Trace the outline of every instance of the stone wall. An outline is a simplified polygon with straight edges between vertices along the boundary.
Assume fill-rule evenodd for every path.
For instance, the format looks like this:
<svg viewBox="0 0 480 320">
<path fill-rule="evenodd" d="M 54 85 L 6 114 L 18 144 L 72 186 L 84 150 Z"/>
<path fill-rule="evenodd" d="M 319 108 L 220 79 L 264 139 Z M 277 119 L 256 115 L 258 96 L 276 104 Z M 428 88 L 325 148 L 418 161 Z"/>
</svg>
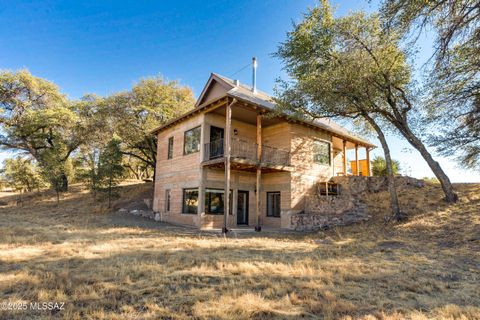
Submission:
<svg viewBox="0 0 480 320">
<path fill-rule="evenodd" d="M 388 180 L 384 177 L 371 177 L 352 176 L 348 177 L 334 177 L 331 181 L 340 185 L 340 194 L 336 196 L 325 196 L 318 193 L 314 195 L 306 196 L 305 201 L 305 210 L 300 213 L 291 214 L 291 228 L 300 231 L 312 231 L 322 229 L 327 229 L 334 226 L 346 225 L 369 220 L 368 210 L 367 206 L 363 200 L 363 196 L 367 193 L 376 193 L 388 190 Z M 395 183 L 398 189 L 407 188 L 420 188 L 424 186 L 423 180 L 419 180 L 411 177 L 396 177 Z"/>
</svg>

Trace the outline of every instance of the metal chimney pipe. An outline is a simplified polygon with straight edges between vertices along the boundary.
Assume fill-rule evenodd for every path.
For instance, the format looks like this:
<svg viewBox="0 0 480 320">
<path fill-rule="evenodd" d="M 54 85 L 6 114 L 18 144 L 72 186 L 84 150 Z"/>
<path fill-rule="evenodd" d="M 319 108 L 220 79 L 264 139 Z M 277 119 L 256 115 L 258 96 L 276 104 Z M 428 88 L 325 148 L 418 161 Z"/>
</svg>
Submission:
<svg viewBox="0 0 480 320">
<path fill-rule="evenodd" d="M 256 76 L 257 62 L 256 57 L 253 57 L 252 60 L 253 71 L 252 78 L 252 92 L 255 93 L 257 92 L 256 87 Z"/>
</svg>

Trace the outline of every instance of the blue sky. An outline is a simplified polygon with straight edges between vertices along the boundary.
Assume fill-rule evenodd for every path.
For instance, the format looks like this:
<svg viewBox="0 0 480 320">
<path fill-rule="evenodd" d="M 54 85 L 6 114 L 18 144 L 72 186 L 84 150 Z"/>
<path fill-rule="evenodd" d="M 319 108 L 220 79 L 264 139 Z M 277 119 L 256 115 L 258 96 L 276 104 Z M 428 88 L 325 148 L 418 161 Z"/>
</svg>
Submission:
<svg viewBox="0 0 480 320">
<path fill-rule="evenodd" d="M 258 87 L 271 94 L 276 77 L 283 77 L 280 61 L 271 56 L 290 29 L 292 21 L 298 21 L 307 7 L 315 5 L 314 0 L 168 1 L 0 1 L 0 69 L 16 70 L 27 67 L 34 75 L 54 81 L 69 98 L 78 98 L 87 93 L 105 95 L 130 88 L 141 77 L 160 74 L 171 80 L 180 80 L 182 84 L 189 85 L 197 96 L 212 71 L 250 83 L 250 68 L 236 73 L 256 56 L 259 60 Z M 400 139 L 390 136 L 393 156 L 400 161 L 409 174 L 419 177 L 433 176 L 422 158 Z M 480 182 L 480 174 L 459 170 L 454 162 L 441 158 L 440 162 L 453 181 Z M 338 16 L 357 9 L 374 10 L 376 1 L 334 1 Z M 374 154 L 382 154 L 381 149 L 377 149 Z M 8 155 L 2 153 L 0 159 Z"/>
</svg>

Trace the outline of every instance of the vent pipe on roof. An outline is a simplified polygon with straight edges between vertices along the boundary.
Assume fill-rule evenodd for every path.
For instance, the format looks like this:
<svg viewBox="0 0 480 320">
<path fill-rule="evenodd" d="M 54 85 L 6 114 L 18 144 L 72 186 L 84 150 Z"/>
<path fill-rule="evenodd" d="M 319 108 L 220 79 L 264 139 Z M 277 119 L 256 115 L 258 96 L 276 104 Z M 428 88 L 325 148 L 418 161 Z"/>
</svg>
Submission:
<svg viewBox="0 0 480 320">
<path fill-rule="evenodd" d="M 237 88 L 240 84 L 240 83 L 238 79 L 236 79 L 234 80 L 234 84 Z"/>
<path fill-rule="evenodd" d="M 256 57 L 253 57 L 252 60 L 253 71 L 252 78 L 252 92 L 255 93 L 257 92 L 256 87 L 256 76 L 257 62 Z"/>
</svg>

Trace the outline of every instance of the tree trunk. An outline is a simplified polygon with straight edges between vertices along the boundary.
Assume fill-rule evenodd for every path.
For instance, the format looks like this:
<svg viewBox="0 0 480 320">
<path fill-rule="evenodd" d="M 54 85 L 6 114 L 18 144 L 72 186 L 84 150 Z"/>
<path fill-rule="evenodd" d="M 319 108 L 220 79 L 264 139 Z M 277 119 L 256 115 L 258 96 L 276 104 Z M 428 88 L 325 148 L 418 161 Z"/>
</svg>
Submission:
<svg viewBox="0 0 480 320">
<path fill-rule="evenodd" d="M 386 164 L 387 175 L 388 183 L 388 188 L 390 196 L 390 205 L 393 219 L 397 221 L 401 221 L 406 219 L 407 215 L 403 212 L 400 209 L 395 183 L 395 177 L 393 172 L 392 161 L 389 148 L 385 136 L 382 131 L 373 118 L 372 118 L 367 114 L 363 114 L 363 116 L 367 121 L 375 130 L 381 143 L 384 153 Z"/>
<path fill-rule="evenodd" d="M 59 189 L 60 192 L 67 192 L 68 190 L 68 179 L 65 173 L 62 173 L 60 178 L 61 180 L 61 181 Z"/>
<path fill-rule="evenodd" d="M 454 192 L 453 187 L 448 177 L 443 170 L 438 162 L 434 160 L 432 156 L 423 143 L 410 129 L 407 125 L 401 126 L 398 122 L 395 125 L 413 147 L 420 152 L 420 153 L 425 160 L 436 177 L 440 182 L 445 196 L 445 200 L 450 203 L 455 203 L 458 199 L 458 195 Z"/>
</svg>

